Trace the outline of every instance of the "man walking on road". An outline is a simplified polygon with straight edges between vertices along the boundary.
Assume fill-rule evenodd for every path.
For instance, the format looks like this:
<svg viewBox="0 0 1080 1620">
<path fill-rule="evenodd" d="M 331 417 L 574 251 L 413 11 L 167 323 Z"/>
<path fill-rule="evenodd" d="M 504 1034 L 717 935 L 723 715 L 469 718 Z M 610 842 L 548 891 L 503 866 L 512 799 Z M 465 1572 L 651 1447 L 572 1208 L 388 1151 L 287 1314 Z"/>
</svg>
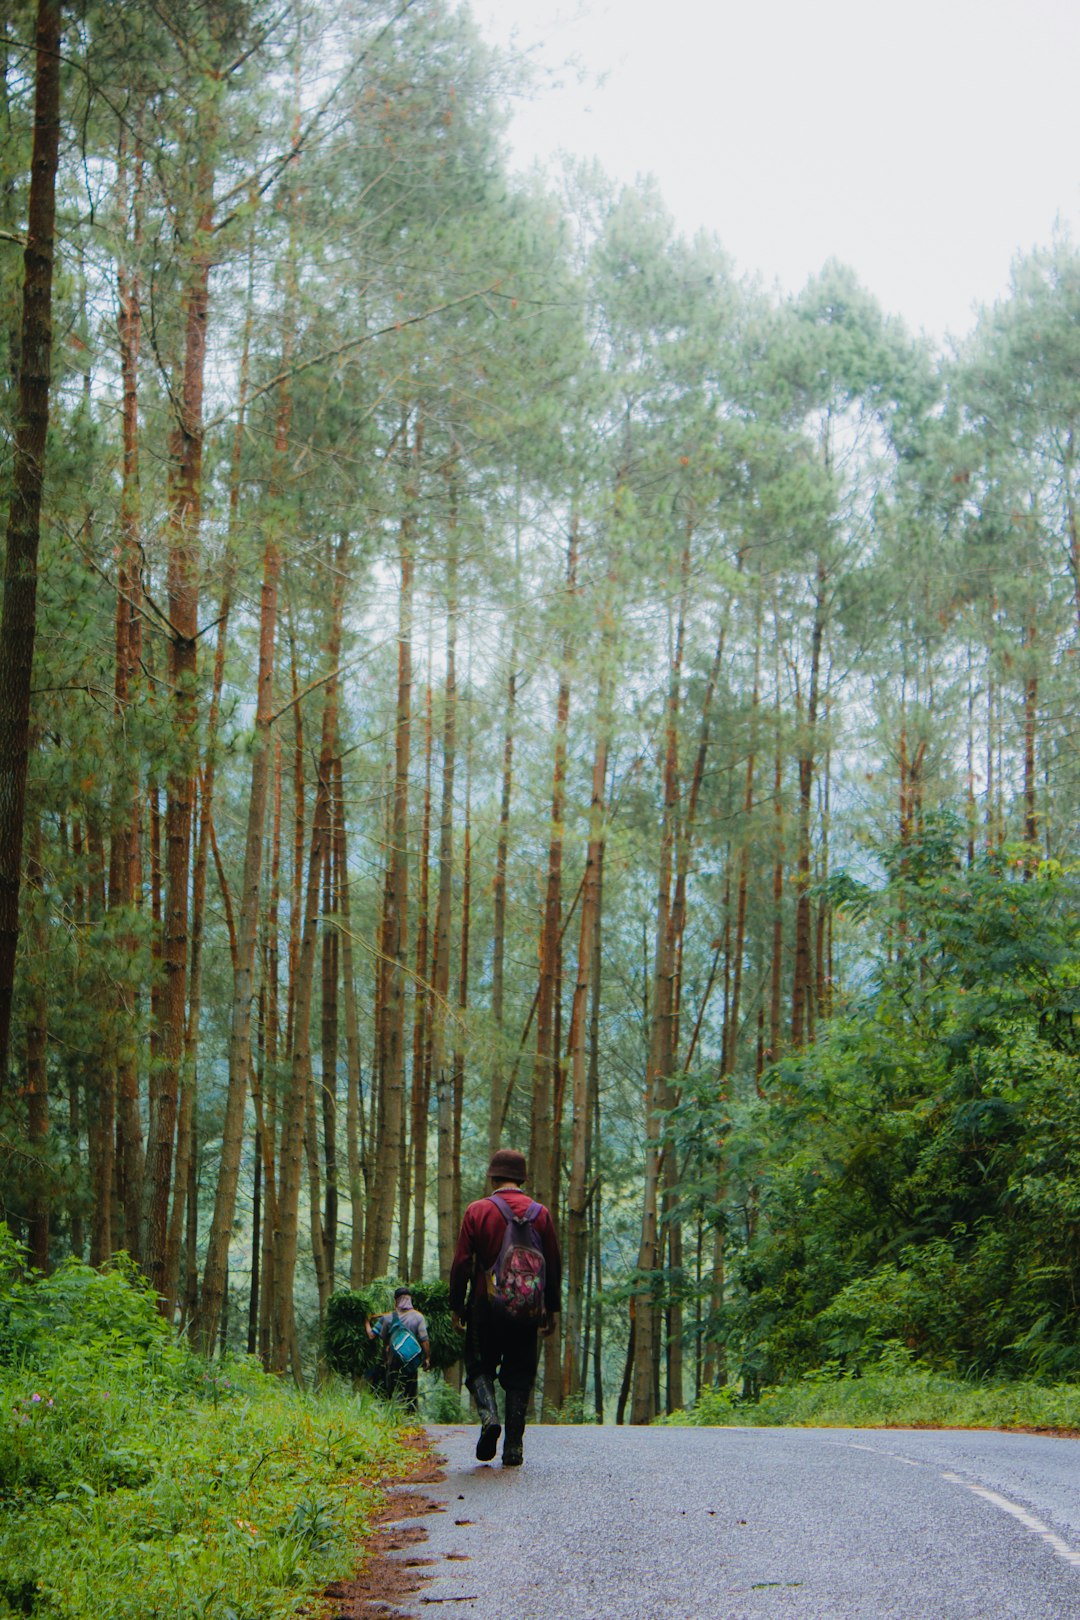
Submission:
<svg viewBox="0 0 1080 1620">
<path fill-rule="evenodd" d="M 523 1438 L 527 1410 L 537 1368 L 540 1337 L 554 1332 L 561 1299 L 561 1255 L 551 1215 L 522 1189 L 528 1172 L 524 1155 L 512 1149 L 500 1149 L 492 1158 L 487 1171 L 493 1187 L 492 1194 L 467 1206 L 450 1274 L 449 1295 L 455 1328 L 465 1333 L 465 1381 L 476 1402 L 482 1424 L 475 1455 L 482 1462 L 494 1458 L 501 1430 L 494 1386 L 496 1375 L 505 1392 L 505 1434 L 501 1456 L 504 1467 L 520 1466 L 523 1461 Z"/>
</svg>

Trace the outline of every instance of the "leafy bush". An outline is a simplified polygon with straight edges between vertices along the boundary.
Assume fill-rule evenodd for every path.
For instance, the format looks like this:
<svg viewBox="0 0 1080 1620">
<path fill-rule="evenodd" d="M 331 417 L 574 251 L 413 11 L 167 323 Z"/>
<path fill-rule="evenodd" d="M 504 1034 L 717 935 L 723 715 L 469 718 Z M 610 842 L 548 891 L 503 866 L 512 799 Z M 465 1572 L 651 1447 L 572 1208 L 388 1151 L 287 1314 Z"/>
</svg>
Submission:
<svg viewBox="0 0 1080 1620">
<path fill-rule="evenodd" d="M 960 868 L 936 834 L 930 859 L 906 848 L 886 889 L 859 904 L 889 945 L 860 998 L 819 1028 L 817 1043 L 785 1058 L 764 1078 L 765 1097 L 742 1102 L 691 1086 L 691 1110 L 668 1125 L 685 1157 L 700 1142 L 723 1142 L 728 1208 L 704 1216 L 728 1225 L 728 1298 L 712 1328 L 727 1347 L 728 1365 L 751 1386 L 794 1382 L 830 1362 L 865 1373 L 888 1341 L 899 1341 L 928 1368 L 953 1376 L 1058 1380 L 1080 1376 L 1080 912 L 1077 877 L 1049 864 L 1028 877 L 997 860 Z M 703 1164 L 702 1185 L 716 1184 L 716 1168 Z"/>
<path fill-rule="evenodd" d="M 7 1281 L 0 1289 L 0 1361 L 20 1360 L 35 1365 L 48 1364 L 54 1356 L 80 1345 L 96 1354 L 146 1350 L 167 1345 L 170 1331 L 157 1309 L 153 1291 L 126 1254 L 117 1255 L 108 1269 L 99 1272 L 76 1258 L 66 1259 L 50 1277 L 24 1277 L 15 1271 L 17 1252 L 8 1232 L 5 1247 L 0 1252 L 0 1270 L 6 1269 Z"/>
<path fill-rule="evenodd" d="M 123 1268 L 101 1275 L 72 1263 L 50 1279 L 28 1280 L 19 1274 L 20 1252 L 0 1225 L 0 1620 L 25 1615 L 51 1620 L 143 1620 L 149 1615 L 186 1620 L 284 1620 L 318 1586 L 352 1573 L 378 1497 L 377 1480 L 408 1466 L 391 1412 L 334 1384 L 316 1396 L 301 1396 L 244 1358 L 208 1364 L 171 1341 L 144 1286 Z"/>
<path fill-rule="evenodd" d="M 672 1425 L 719 1426 L 928 1427 L 1051 1430 L 1073 1432 L 1080 1430 L 1080 1389 L 1073 1385 L 1048 1386 L 1028 1381 L 994 1384 L 951 1378 L 919 1364 L 902 1344 L 885 1345 L 877 1362 L 857 1376 L 835 1362 L 793 1383 L 771 1386 L 756 1401 L 743 1399 L 731 1385 L 706 1391 L 691 1411 L 675 1414 L 663 1421 Z"/>
</svg>

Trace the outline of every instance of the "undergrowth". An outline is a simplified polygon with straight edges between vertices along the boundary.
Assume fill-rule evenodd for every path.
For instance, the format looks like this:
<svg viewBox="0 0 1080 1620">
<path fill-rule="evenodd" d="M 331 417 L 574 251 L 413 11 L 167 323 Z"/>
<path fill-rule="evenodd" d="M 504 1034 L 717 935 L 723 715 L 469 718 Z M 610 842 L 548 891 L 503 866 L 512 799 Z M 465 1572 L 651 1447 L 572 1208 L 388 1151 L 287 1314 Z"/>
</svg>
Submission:
<svg viewBox="0 0 1080 1620">
<path fill-rule="evenodd" d="M 295 1613 L 314 1591 L 354 1572 L 379 1494 L 377 1481 L 406 1467 L 396 1413 L 339 1385 L 315 1395 L 302 1395 L 240 1358 L 208 1364 L 174 1342 L 137 1277 L 123 1267 L 103 1275 L 72 1262 L 47 1279 L 20 1281 L 14 1244 L 0 1226 L 0 1617 L 33 1616 L 38 1620 L 275 1620 Z"/>
<path fill-rule="evenodd" d="M 1003 1382 L 967 1381 L 925 1368 L 898 1346 L 888 1347 L 878 1362 L 855 1373 L 830 1364 L 792 1383 L 765 1388 L 757 1399 L 746 1399 L 734 1385 L 705 1391 L 693 1408 L 662 1420 L 671 1424 L 751 1426 L 896 1427 L 971 1428 L 1080 1431 L 1080 1385 L 1021 1381 Z"/>
</svg>

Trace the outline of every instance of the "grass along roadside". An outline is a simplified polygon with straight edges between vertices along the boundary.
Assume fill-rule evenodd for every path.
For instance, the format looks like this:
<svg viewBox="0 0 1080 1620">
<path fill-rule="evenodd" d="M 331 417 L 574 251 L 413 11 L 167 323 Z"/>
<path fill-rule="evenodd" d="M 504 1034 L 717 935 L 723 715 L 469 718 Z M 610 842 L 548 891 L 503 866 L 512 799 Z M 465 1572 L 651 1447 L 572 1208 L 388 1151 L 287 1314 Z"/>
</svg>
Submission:
<svg viewBox="0 0 1080 1620">
<path fill-rule="evenodd" d="M 47 1620 L 144 1620 L 147 1615 L 188 1620 L 278 1620 L 331 1581 L 353 1575 L 382 1496 L 379 1480 L 405 1473 L 414 1461 L 384 1410 L 337 1390 L 305 1397 L 243 1367 L 227 1366 L 208 1378 L 208 1388 L 148 1394 L 129 1374 L 87 1384 L 73 1410 L 69 1362 L 58 1376 L 31 1389 L 2 1380 L 5 1407 L 23 1426 L 24 1458 L 37 1464 L 40 1489 L 27 1482 L 11 1491 L 5 1482 L 0 1520 L 0 1615 L 32 1615 Z M 82 1464 L 60 1483 L 45 1479 L 55 1450 L 66 1460 L 75 1449 Z M 92 1446 L 65 1433 L 73 1422 L 81 1431 L 95 1402 L 102 1415 Z"/>
<path fill-rule="evenodd" d="M 253 1363 L 239 1359 L 209 1365 L 170 1338 L 144 1289 L 123 1271 L 102 1275 L 75 1264 L 31 1285 L 9 1275 L 0 1285 L 0 1617 L 66 1620 L 281 1620 L 306 1606 L 327 1584 L 354 1575 L 383 1495 L 379 1481 L 406 1475 L 417 1461 L 391 1411 L 338 1385 L 306 1396 L 266 1375 Z"/>
<path fill-rule="evenodd" d="M 665 1420 L 668 1424 L 766 1426 L 986 1428 L 1028 1430 L 1066 1434 L 1080 1434 L 1080 1385 L 1018 1382 L 997 1385 L 969 1382 L 925 1369 L 916 1368 L 894 1372 L 875 1370 L 848 1377 L 826 1369 L 791 1385 L 766 1388 L 757 1402 L 745 1401 L 727 1387 L 705 1392 L 692 1410 L 673 1414 Z"/>
</svg>

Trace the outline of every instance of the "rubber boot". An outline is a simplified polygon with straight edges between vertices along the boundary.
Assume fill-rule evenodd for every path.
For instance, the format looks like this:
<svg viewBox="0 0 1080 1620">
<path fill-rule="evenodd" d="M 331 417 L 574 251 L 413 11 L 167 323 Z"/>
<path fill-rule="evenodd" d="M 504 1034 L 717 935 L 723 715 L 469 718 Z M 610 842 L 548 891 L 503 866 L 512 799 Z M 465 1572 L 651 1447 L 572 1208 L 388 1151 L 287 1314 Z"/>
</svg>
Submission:
<svg viewBox="0 0 1080 1620">
<path fill-rule="evenodd" d="M 491 1379 L 485 1374 L 481 1373 L 474 1376 L 469 1385 L 478 1409 L 482 1427 L 476 1446 L 475 1455 L 478 1461 L 490 1461 L 495 1457 L 498 1441 L 502 1430 L 499 1421 L 495 1392 Z"/>
<path fill-rule="evenodd" d="M 508 1390 L 505 1399 L 506 1427 L 502 1451 L 502 1463 L 504 1467 L 519 1467 L 523 1462 L 523 1438 L 530 1396 L 530 1392 L 519 1390 Z"/>
</svg>

